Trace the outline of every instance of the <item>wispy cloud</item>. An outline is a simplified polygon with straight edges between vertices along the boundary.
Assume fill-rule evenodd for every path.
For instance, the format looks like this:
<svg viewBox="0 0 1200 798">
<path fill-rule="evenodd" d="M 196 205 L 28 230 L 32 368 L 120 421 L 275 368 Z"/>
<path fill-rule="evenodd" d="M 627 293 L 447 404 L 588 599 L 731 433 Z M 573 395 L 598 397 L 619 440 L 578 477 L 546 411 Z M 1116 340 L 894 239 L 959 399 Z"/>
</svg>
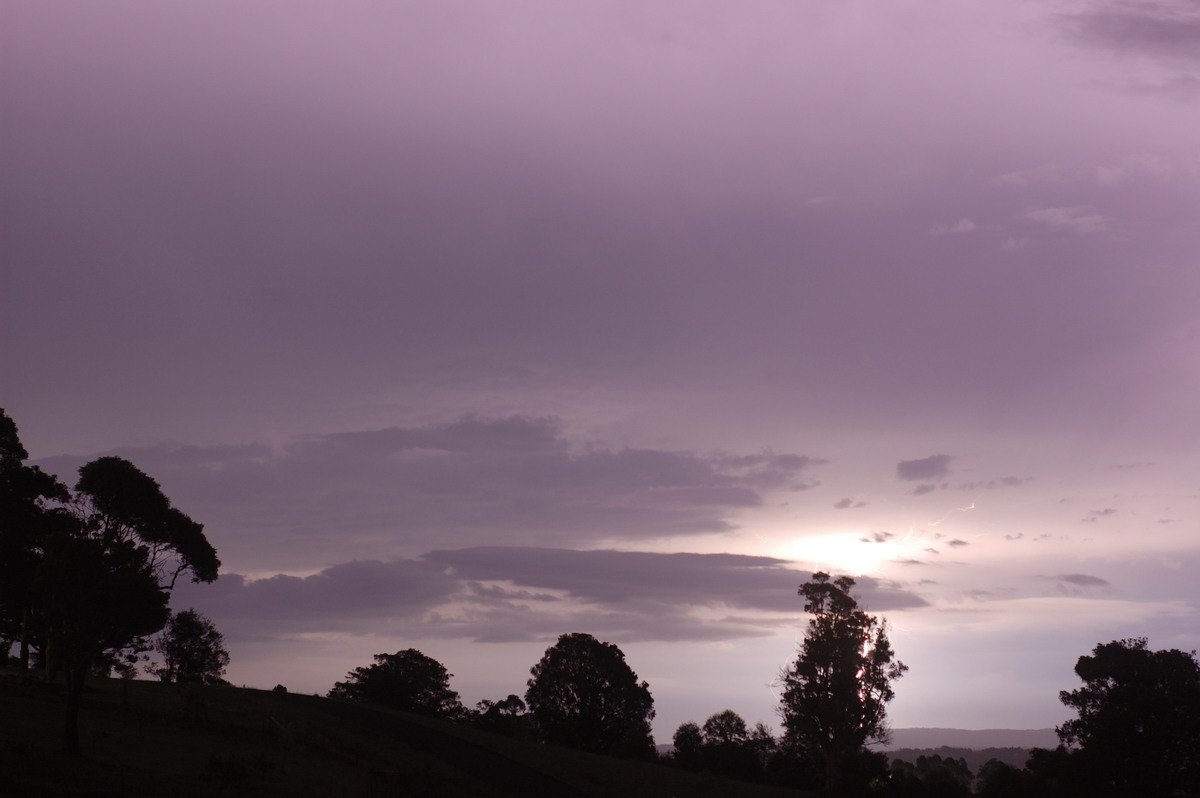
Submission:
<svg viewBox="0 0 1200 798">
<path fill-rule="evenodd" d="M 1084 205 L 1073 207 L 1056 207 L 1032 209 L 1023 214 L 1025 218 L 1050 227 L 1063 229 L 1082 234 L 1093 234 L 1107 232 L 1110 228 L 1109 223 L 1102 215 L 1090 212 L 1092 210 Z"/>
<path fill-rule="evenodd" d="M 937 454 L 923 458 L 911 460 L 902 460 L 897 464 L 896 473 L 899 480 L 909 481 L 927 480 L 947 475 L 950 470 L 950 464 L 954 457 L 944 454 Z"/>
<path fill-rule="evenodd" d="M 1034 578 L 1038 581 L 1053 583 L 1053 592 L 1065 596 L 1079 597 L 1086 596 L 1090 593 L 1108 594 L 1113 592 L 1113 586 L 1109 581 L 1099 577 L 1080 573 L 1068 573 L 1050 576 L 1040 575 Z"/>
<path fill-rule="evenodd" d="M 1024 477 L 1006 476 L 1000 478 L 962 483 L 957 486 L 960 490 L 968 491 L 993 490 L 1002 488 L 1017 487 L 1032 482 L 1032 478 Z"/>
<path fill-rule="evenodd" d="M 1040 166 L 1017 170 L 1002 174 L 992 179 L 993 184 L 999 186 L 1014 186 L 1023 187 L 1061 183 L 1071 180 L 1071 169 L 1058 165 L 1046 164 Z"/>
<path fill-rule="evenodd" d="M 1045 164 L 1002 174 L 989 181 L 997 187 L 1052 189 L 1058 187 L 1070 187 L 1085 190 L 1093 186 L 1116 188 L 1137 181 L 1159 181 L 1171 178 L 1177 172 L 1177 165 L 1165 156 L 1149 152 L 1138 152 L 1110 162 L 1088 165 L 1075 165 Z"/>
<path fill-rule="evenodd" d="M 978 225 L 970 219 L 964 218 L 952 224 L 938 224 L 933 226 L 930 230 L 930 234 L 935 236 L 950 235 L 960 235 L 970 233 L 976 230 Z"/>
<path fill-rule="evenodd" d="M 1074 40 L 1082 44 L 1114 51 L 1139 54 L 1164 59 L 1176 59 L 1186 61 L 1200 61 L 1200 12 L 1195 3 L 1188 0 L 1143 0 L 1136 2 L 1115 0 L 1090 4 L 1084 11 L 1060 16 L 1061 25 Z"/>
</svg>

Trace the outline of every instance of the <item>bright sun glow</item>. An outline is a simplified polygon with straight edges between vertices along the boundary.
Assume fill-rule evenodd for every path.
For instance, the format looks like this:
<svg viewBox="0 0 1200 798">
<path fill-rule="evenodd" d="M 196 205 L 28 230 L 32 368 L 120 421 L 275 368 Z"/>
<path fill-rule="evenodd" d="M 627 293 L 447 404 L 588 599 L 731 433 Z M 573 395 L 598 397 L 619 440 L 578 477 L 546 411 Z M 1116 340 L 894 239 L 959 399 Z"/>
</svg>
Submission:
<svg viewBox="0 0 1200 798">
<path fill-rule="evenodd" d="M 888 563 L 900 557 L 907 536 L 877 542 L 865 533 L 848 531 L 793 539 L 782 545 L 779 556 L 802 563 L 811 563 L 814 569 L 849 573 L 856 576 L 883 576 Z"/>
</svg>

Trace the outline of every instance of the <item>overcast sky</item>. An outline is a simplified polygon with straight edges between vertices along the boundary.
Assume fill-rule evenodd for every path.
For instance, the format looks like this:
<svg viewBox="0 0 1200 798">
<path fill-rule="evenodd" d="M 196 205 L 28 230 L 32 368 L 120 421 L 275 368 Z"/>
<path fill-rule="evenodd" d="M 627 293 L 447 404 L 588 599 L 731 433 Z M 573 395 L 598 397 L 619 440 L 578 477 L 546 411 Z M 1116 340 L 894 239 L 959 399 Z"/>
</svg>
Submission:
<svg viewBox="0 0 1200 798">
<path fill-rule="evenodd" d="M 156 477 L 178 507 L 203 523 L 224 564 L 216 584 L 181 589 L 173 602 L 208 612 L 228 639 L 234 683 L 322 693 L 373 654 L 415 647 L 445 663 L 466 703 L 524 693 L 528 670 L 560 633 L 585 632 L 618 644 L 657 701 L 656 737 L 726 708 L 777 727 L 775 681 L 805 630 L 798 586 L 816 567 L 856 575 L 864 605 L 889 617 L 897 655 L 909 665 L 889 714 L 895 726 L 1048 727 L 1067 719 L 1057 691 L 1075 688 L 1074 660 L 1102 641 L 1145 635 L 1153 648 L 1200 649 L 1200 11 L 1195 2 L 880 0 L 444 0 L 381 2 L 271 0 L 0 0 L 0 398 L 34 460 L 72 480 L 80 463 L 115 452 Z"/>
</svg>

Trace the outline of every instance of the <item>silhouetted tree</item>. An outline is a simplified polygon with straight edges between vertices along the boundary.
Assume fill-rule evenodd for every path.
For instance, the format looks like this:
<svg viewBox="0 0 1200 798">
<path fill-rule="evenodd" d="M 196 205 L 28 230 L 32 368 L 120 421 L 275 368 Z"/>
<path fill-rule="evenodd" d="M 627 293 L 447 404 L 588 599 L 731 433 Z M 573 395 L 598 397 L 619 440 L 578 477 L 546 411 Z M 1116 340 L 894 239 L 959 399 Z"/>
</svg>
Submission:
<svg viewBox="0 0 1200 798">
<path fill-rule="evenodd" d="M 899 759 L 892 760 L 882 787 L 875 790 L 877 794 L 890 798 L 966 798 L 971 795 L 972 773 L 964 758 L 943 757 L 934 754 L 917 756 L 915 764 Z"/>
<path fill-rule="evenodd" d="M 156 481 L 120 457 L 101 457 L 82 466 L 68 523 L 60 516 L 61 526 L 46 538 L 45 557 L 36 578 L 37 600 L 45 609 L 46 658 L 51 665 L 61 664 L 68 682 L 67 750 L 78 752 L 77 719 L 84 677 L 96 660 L 118 651 L 161 629 L 168 618 L 167 599 L 179 575 L 189 572 L 193 582 L 211 582 L 217 578 L 219 565 L 215 550 L 204 536 L 202 526 L 172 506 Z"/>
<path fill-rule="evenodd" d="M 68 490 L 56 478 L 41 471 L 38 467 L 25 465 L 28 455 L 20 440 L 15 422 L 0 408 L 0 639 L 16 642 L 18 646 L 17 663 L 22 674 L 28 670 L 31 646 L 39 625 L 33 591 L 35 573 L 43 558 L 45 537 L 57 520 L 51 507 L 69 501 Z"/>
<path fill-rule="evenodd" d="M 1079 748 L 1068 755 L 1078 761 L 1093 796 L 1163 796 L 1200 795 L 1200 666 L 1194 654 L 1176 650 L 1149 651 L 1145 638 L 1109 642 L 1095 647 L 1092 656 L 1080 656 L 1074 669 L 1085 685 L 1079 689 L 1060 692 L 1060 700 L 1079 715 L 1056 729 L 1063 745 Z"/>
<path fill-rule="evenodd" d="M 702 728 L 705 743 L 709 745 L 731 744 L 740 745 L 747 740 L 749 733 L 747 726 L 743 718 L 732 710 L 724 710 L 709 717 L 705 722 Z"/>
<path fill-rule="evenodd" d="M 991 759 L 980 767 L 977 775 L 976 794 L 982 798 L 1034 798 L 1039 792 L 1029 771 L 1017 768 L 998 759 Z"/>
<path fill-rule="evenodd" d="M 203 526 L 172 506 L 157 482 L 126 460 L 118 457 L 103 457 L 83 465 L 75 488 L 77 513 L 87 534 L 108 546 L 133 543 L 145 557 L 161 589 L 170 592 L 181 573 L 190 572 L 193 582 L 213 582 L 217 577 L 220 564 L 214 549 L 203 534 Z"/>
<path fill-rule="evenodd" d="M 61 670 L 67 681 L 65 748 L 70 753 L 79 753 L 78 717 L 85 679 L 95 663 L 161 628 L 169 616 L 167 607 L 168 595 L 158 584 L 143 552 L 130 541 L 106 545 L 102 540 L 71 531 L 65 531 L 48 537 L 45 546 L 45 556 L 37 571 L 34 588 L 44 635 L 43 657 L 51 670 Z"/>
<path fill-rule="evenodd" d="M 1107 791 L 1094 786 L 1096 779 L 1078 755 L 1078 750 L 1073 751 L 1061 744 L 1055 749 L 1032 748 L 1024 770 L 1019 772 L 1025 776 L 1026 791 L 1019 798 L 1101 798 L 1112 794 Z"/>
<path fill-rule="evenodd" d="M 446 717 L 460 717 L 463 712 L 458 693 L 449 688 L 449 679 L 451 675 L 442 664 L 415 649 L 408 649 L 391 654 L 382 653 L 374 656 L 375 665 L 357 668 L 349 673 L 345 682 L 336 683 L 327 696 L 409 712 Z"/>
<path fill-rule="evenodd" d="M 674 758 L 677 763 L 689 768 L 699 767 L 702 761 L 704 739 L 700 727 L 694 722 L 688 721 L 678 727 L 673 736 Z"/>
<path fill-rule="evenodd" d="M 804 610 L 812 616 L 798 657 L 781 675 L 784 688 L 781 704 L 785 746 L 823 769 L 826 792 L 838 795 L 850 787 L 850 776 L 863 761 L 866 743 L 887 740 L 886 705 L 894 696 L 891 683 L 908 669 L 895 659 L 886 632 L 886 623 L 862 610 L 850 593 L 856 581 L 845 575 L 831 581 L 828 573 L 818 572 L 797 591 L 805 598 Z"/>
<path fill-rule="evenodd" d="M 709 716 L 702 727 L 691 721 L 679 725 L 674 735 L 674 762 L 684 768 L 707 771 L 742 780 L 753 781 L 766 781 L 777 749 L 776 741 L 770 729 L 760 721 L 751 731 L 742 717 L 730 709 Z"/>
<path fill-rule="evenodd" d="M 702 726 L 703 738 L 702 756 L 706 769 L 737 779 L 756 780 L 761 778 L 762 770 L 758 754 L 750 744 L 750 733 L 743 718 L 732 710 L 724 710 L 709 717 Z"/>
<path fill-rule="evenodd" d="M 756 723 L 747 740 L 746 745 L 756 758 L 764 772 L 768 769 L 777 751 L 778 743 L 771 729 L 761 721 Z"/>
<path fill-rule="evenodd" d="M 477 703 L 476 710 L 480 715 L 492 715 L 516 717 L 524 714 L 527 708 L 523 700 L 514 694 L 510 695 L 499 701 L 483 700 Z"/>
<path fill-rule="evenodd" d="M 5 635 L 21 640 L 21 666 L 27 665 L 29 648 L 36 643 L 48 674 L 63 673 L 67 686 L 65 745 L 68 752 L 78 753 L 78 712 L 87 673 L 122 662 L 121 651 L 141 649 L 142 638 L 161 629 L 167 618 L 167 596 L 180 575 L 188 571 L 196 582 L 216 579 L 219 562 L 200 525 L 172 506 L 155 481 L 121 458 L 104 456 L 83 466 L 73 499 L 57 480 L 21 462 L 28 456 L 18 438 L 15 424 L 0 410 L 0 627 Z"/>
<path fill-rule="evenodd" d="M 532 729 L 532 718 L 528 715 L 525 702 L 515 694 L 511 694 L 500 701 L 483 700 L 477 703 L 472 719 L 475 725 L 492 732 L 518 737 L 530 736 Z"/>
<path fill-rule="evenodd" d="M 169 593 L 181 573 L 190 573 L 194 581 L 212 582 L 217 576 L 219 562 L 200 525 L 172 506 L 156 482 L 127 461 L 116 457 L 99 458 L 82 466 L 73 498 L 55 478 L 22 463 L 28 456 L 20 442 L 14 422 L 0 410 L 0 634 L 20 641 L 20 667 L 28 667 L 29 649 L 36 645 L 48 674 L 63 673 L 67 686 L 65 745 L 68 752 L 78 753 L 78 714 L 86 674 L 129 662 L 121 653 L 142 651 L 144 638 L 162 628 L 169 615 L 166 608 Z"/>
<path fill-rule="evenodd" d="M 155 641 L 153 648 L 163 656 L 163 665 L 152 670 L 163 682 L 219 684 L 230 660 L 229 654 L 224 647 L 224 639 L 211 620 L 192 608 L 173 615 L 162 632 Z"/>
<path fill-rule="evenodd" d="M 654 716 L 653 700 L 646 681 L 638 682 L 636 675 L 626 662 L 623 652 L 614 644 L 600 642 L 587 633 L 563 634 L 532 669 L 525 700 L 536 722 L 539 733 L 548 741 L 593 751 L 648 757 L 656 755 L 649 723 Z"/>
<path fill-rule="evenodd" d="M 890 762 L 886 775 L 870 785 L 870 795 L 880 798 L 927 798 L 925 786 L 917 776 L 913 764 L 904 760 L 896 759 Z"/>
</svg>

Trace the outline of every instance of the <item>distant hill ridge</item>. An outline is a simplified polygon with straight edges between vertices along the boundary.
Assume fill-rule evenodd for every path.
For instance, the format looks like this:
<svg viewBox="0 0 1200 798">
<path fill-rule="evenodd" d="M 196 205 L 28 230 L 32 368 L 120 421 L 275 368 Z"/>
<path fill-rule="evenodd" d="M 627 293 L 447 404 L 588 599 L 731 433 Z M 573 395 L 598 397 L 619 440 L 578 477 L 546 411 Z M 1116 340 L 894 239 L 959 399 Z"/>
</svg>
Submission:
<svg viewBox="0 0 1200 798">
<path fill-rule="evenodd" d="M 899 749 L 932 749 L 948 747 L 980 750 L 990 748 L 1054 748 L 1059 744 L 1054 728 L 1034 729 L 993 729 L 971 730 L 948 728 L 900 728 L 891 730 L 891 741 L 888 745 L 874 746 L 877 750 L 888 751 Z"/>
<path fill-rule="evenodd" d="M 990 760 L 996 759 L 1020 770 L 1026 766 L 1030 757 L 1030 749 L 1012 747 L 977 749 L 947 747 L 943 746 L 936 749 L 892 749 L 885 753 L 890 760 L 900 760 L 916 764 L 922 756 L 926 757 L 937 756 L 943 759 L 962 759 L 973 774 L 977 774 L 982 766 Z"/>
</svg>

